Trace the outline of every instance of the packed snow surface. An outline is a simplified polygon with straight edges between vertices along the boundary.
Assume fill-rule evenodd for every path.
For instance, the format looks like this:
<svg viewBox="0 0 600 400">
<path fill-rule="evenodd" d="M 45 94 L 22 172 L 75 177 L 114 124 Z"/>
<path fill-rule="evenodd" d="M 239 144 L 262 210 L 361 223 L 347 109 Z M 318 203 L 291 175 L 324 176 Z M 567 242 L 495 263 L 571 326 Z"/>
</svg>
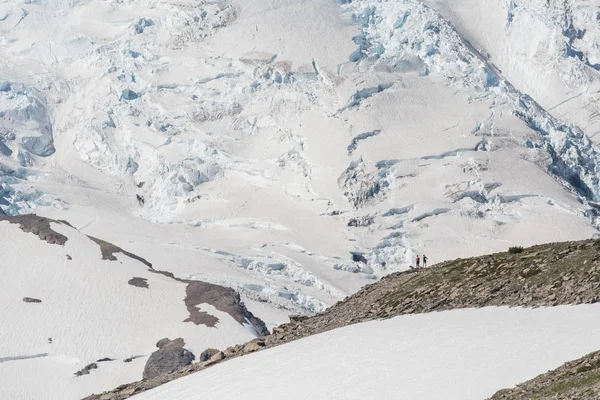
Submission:
<svg viewBox="0 0 600 400">
<path fill-rule="evenodd" d="M 52 223 L 51 228 L 68 238 L 64 246 L 46 243 L 33 234 L 22 232 L 18 225 L 0 222 L 0 243 L 11 243 L 0 251 L 0 274 L 6 284 L 0 292 L 0 313 L 3 325 L 0 334 L 0 399 L 77 399 L 141 378 L 145 363 L 149 355 L 156 350 L 155 343 L 164 337 L 184 339 L 186 347 L 198 357 L 205 348 L 223 348 L 233 343 L 243 343 L 256 337 L 254 332 L 236 321 L 229 315 L 208 304 L 197 305 L 200 309 L 220 319 L 215 328 L 184 321 L 190 316 L 185 304 L 186 285 L 163 275 L 150 272 L 146 265 L 121 253 L 115 254 L 117 261 L 102 260 L 99 246 L 88 237 L 65 225 Z M 86 376 L 77 377 L 73 374 L 93 362 L 99 367 Z M 127 283 L 134 277 L 146 279 L 146 287 L 137 287 Z M 41 303 L 27 303 L 21 300 L 26 297 L 38 299 Z"/>
<path fill-rule="evenodd" d="M 386 0 L 244 0 L 85 0 L 6 0 L 0 3 L 0 214 L 34 213 L 68 221 L 79 231 L 117 244 L 182 279 L 191 278 L 234 288 L 269 328 L 286 321 L 290 313 L 313 314 L 387 273 L 409 268 L 417 254 L 426 254 L 430 264 L 449 259 L 506 250 L 509 246 L 588 238 L 600 227 L 600 155 L 597 150 L 600 115 L 600 24 L 600 0 Z M 8 259 L 7 270 L 36 266 L 27 251 Z M 241 339 L 235 335 L 223 338 L 229 344 Z M 81 291 L 85 280 L 72 282 Z M 110 389 L 107 381 L 94 387 Z"/>
<path fill-rule="evenodd" d="M 600 347 L 600 305 L 581 305 L 538 309 L 500 308 L 467 309 L 397 317 L 393 319 L 352 325 L 229 361 L 206 370 L 171 382 L 146 393 L 135 396 L 134 400 L 191 400 L 277 399 L 354 400 L 371 399 L 444 400 L 481 400 L 489 397 L 499 390 L 532 378 L 567 361 L 584 355 Z"/>
</svg>

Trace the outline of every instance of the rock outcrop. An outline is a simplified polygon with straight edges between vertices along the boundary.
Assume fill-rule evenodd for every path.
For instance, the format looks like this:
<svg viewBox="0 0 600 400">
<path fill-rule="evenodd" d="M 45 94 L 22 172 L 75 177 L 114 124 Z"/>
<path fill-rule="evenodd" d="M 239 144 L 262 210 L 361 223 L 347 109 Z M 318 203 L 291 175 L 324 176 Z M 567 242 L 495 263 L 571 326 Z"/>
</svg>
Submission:
<svg viewBox="0 0 600 400">
<path fill-rule="evenodd" d="M 200 362 L 204 362 L 209 360 L 216 354 L 220 352 L 218 349 L 214 349 L 210 348 L 205 350 L 200 354 L 199 359 Z"/>
<path fill-rule="evenodd" d="M 101 396 L 91 396 L 86 399 L 120 400 L 128 398 L 130 393 L 138 393 L 229 359 L 276 346 L 305 337 L 352 324 L 402 315 L 454 309 L 493 306 L 516 306 L 531 307 L 591 303 L 600 302 L 600 240 L 587 241 L 559 243 L 531 247 L 518 254 L 500 253 L 468 259 L 459 259 L 442 263 L 429 268 L 395 273 L 382 278 L 379 282 L 364 287 L 358 292 L 337 303 L 322 313 L 311 317 L 290 315 L 290 322 L 274 328 L 272 334 L 242 345 L 232 346 L 216 354 L 208 361 L 190 365 L 176 372 L 122 386 Z M 532 397 L 494 397 L 493 400 L 520 400 Z M 586 399 L 586 397 L 560 397 L 560 399 Z"/>
<path fill-rule="evenodd" d="M 74 375 L 78 377 L 84 375 L 88 375 L 92 369 L 97 369 L 98 367 L 96 363 L 93 363 L 86 365 L 84 368 L 74 373 Z"/>
<path fill-rule="evenodd" d="M 169 340 L 167 337 L 159 341 L 156 345 L 159 349 L 150 356 L 146 364 L 143 374 L 143 379 L 151 379 L 164 374 L 176 371 L 191 364 L 196 357 L 189 350 L 184 349 L 185 343 L 181 337 L 174 340 Z"/>
<path fill-rule="evenodd" d="M 600 398 L 600 351 L 585 356 L 577 360 L 566 363 L 557 369 L 541 375 L 512 389 L 505 389 L 496 393 L 490 400 L 528 400 L 532 399 L 539 400 L 596 400 Z"/>
<path fill-rule="evenodd" d="M 27 215 L 9 216 L 0 216 L 0 221 L 7 221 L 12 224 L 19 224 L 21 230 L 28 233 L 32 233 L 36 235 L 41 239 L 51 244 L 64 245 L 68 239 L 67 237 L 51 229 L 50 223 L 64 224 L 70 226 L 72 226 L 65 221 L 54 220 L 31 214 L 25 214 Z"/>
</svg>

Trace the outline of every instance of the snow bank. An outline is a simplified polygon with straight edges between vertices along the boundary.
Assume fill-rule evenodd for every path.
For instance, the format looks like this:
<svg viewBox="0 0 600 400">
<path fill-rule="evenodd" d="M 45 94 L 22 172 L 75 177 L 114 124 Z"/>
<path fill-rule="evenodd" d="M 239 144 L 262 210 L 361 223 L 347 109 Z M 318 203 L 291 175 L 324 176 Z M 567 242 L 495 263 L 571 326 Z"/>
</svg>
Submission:
<svg viewBox="0 0 600 400">
<path fill-rule="evenodd" d="M 403 316 L 388 320 L 357 324 L 304 339 L 251 355 L 235 359 L 164 385 L 133 398 L 137 400 L 153 400 L 238 399 L 242 397 L 250 399 L 357 399 L 480 400 L 490 396 L 500 389 L 512 386 L 600 348 L 600 304 L 562 307 L 531 309 L 490 308 L 448 311 L 419 315 Z"/>
</svg>

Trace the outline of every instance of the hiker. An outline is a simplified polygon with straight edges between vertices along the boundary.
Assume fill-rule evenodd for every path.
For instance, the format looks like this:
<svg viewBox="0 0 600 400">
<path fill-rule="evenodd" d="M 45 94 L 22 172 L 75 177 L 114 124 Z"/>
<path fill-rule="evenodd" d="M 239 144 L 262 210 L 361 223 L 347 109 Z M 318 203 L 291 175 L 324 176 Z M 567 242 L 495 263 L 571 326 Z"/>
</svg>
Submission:
<svg viewBox="0 0 600 400">
<path fill-rule="evenodd" d="M 423 268 L 426 268 L 427 266 L 427 259 L 426 255 L 423 254 L 422 261 L 423 259 Z"/>
<path fill-rule="evenodd" d="M 416 265 L 417 269 L 420 268 L 420 258 L 417 254 L 416 259 Z"/>
</svg>

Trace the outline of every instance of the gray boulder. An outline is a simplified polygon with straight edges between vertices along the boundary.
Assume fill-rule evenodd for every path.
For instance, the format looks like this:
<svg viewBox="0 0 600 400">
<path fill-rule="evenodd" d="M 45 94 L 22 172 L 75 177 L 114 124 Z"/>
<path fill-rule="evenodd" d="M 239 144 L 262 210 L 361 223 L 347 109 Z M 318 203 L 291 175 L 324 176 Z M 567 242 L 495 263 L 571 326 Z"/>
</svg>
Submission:
<svg viewBox="0 0 600 400">
<path fill-rule="evenodd" d="M 199 361 L 202 362 L 208 361 L 209 360 L 216 354 L 220 352 L 219 350 L 211 348 L 207 348 L 209 349 L 204 350 L 200 355 Z"/>
<path fill-rule="evenodd" d="M 158 350 L 151 355 L 146 364 L 143 374 L 143 379 L 149 379 L 168 373 L 176 371 L 191 364 L 195 358 L 194 354 L 182 347 L 186 344 L 181 337 L 171 341 L 167 338 L 160 340 L 157 344 Z"/>
</svg>

